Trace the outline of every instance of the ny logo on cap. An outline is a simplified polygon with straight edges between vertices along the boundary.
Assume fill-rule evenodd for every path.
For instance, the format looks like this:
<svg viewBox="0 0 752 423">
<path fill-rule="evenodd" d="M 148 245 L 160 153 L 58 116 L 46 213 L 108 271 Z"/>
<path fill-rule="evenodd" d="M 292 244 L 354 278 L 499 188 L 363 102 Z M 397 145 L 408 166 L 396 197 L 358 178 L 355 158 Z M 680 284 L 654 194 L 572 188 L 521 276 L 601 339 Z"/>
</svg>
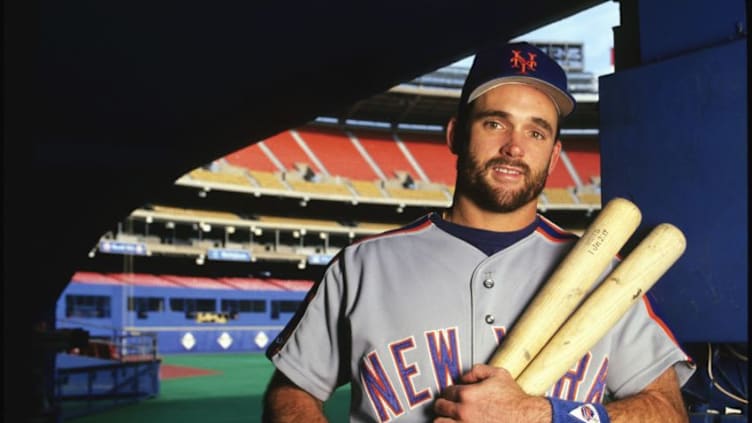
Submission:
<svg viewBox="0 0 752 423">
<path fill-rule="evenodd" d="M 528 70 L 532 71 L 536 71 L 537 62 L 535 61 L 536 55 L 535 53 L 527 52 L 528 58 L 527 60 L 521 55 L 520 50 L 512 50 L 513 55 L 510 61 L 512 68 L 519 69 L 521 74 L 527 74 Z"/>
</svg>

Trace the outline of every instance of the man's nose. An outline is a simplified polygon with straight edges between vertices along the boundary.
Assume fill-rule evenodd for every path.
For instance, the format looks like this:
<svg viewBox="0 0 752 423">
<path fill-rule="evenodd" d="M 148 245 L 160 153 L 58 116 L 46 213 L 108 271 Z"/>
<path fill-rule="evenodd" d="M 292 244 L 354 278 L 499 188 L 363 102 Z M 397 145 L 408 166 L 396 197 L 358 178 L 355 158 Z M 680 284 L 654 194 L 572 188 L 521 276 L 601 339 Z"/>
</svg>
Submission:
<svg viewBox="0 0 752 423">
<path fill-rule="evenodd" d="M 511 157 L 520 157 L 524 154 L 524 150 L 522 149 L 520 137 L 521 135 L 515 132 L 512 132 L 502 145 L 500 149 L 500 152 L 505 155 Z"/>
</svg>

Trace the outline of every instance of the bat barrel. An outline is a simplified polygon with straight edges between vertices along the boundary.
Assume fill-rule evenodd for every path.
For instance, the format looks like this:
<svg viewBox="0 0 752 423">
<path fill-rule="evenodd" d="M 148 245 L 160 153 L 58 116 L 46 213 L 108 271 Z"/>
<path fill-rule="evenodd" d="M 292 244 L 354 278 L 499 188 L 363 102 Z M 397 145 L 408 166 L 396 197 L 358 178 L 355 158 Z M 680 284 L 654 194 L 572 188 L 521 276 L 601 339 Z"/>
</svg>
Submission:
<svg viewBox="0 0 752 423">
<path fill-rule="evenodd" d="M 490 361 L 489 365 L 506 368 L 515 379 L 525 368 L 578 305 L 597 280 L 605 271 L 616 255 L 637 228 L 641 220 L 641 213 L 636 205 L 624 198 L 615 198 L 608 202 L 546 282 L 514 326 Z"/>
<path fill-rule="evenodd" d="M 672 224 L 664 223 L 655 227 L 651 232 L 607 277 L 557 332 L 516 380 L 525 392 L 532 395 L 542 395 L 607 333 L 626 313 L 633 304 L 639 300 L 678 259 L 686 249 L 686 240 L 682 232 Z"/>
</svg>

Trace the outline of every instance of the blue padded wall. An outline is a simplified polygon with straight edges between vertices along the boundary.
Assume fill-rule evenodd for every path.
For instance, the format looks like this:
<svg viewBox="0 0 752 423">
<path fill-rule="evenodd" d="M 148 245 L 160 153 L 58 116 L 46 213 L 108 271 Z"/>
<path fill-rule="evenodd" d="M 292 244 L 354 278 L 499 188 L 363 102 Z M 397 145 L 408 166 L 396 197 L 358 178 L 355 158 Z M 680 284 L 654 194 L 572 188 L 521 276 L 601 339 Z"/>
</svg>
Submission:
<svg viewBox="0 0 752 423">
<path fill-rule="evenodd" d="M 640 55 L 642 63 L 651 63 L 680 55 L 698 49 L 714 46 L 745 35 L 747 31 L 745 0 L 659 0 L 639 0 Z"/>
<path fill-rule="evenodd" d="M 667 322 L 680 342 L 747 342 L 748 222 L 747 163 L 748 159 L 747 48 L 746 37 L 691 51 L 602 77 L 600 81 L 600 130 L 603 202 L 618 195 L 632 200 L 643 210 L 643 223 L 635 237 L 641 236 L 658 223 L 669 222 L 679 227 L 686 234 L 688 245 L 685 254 L 650 292 L 657 311 Z M 684 50 L 670 40 L 660 53 L 666 55 L 666 49 Z"/>
</svg>

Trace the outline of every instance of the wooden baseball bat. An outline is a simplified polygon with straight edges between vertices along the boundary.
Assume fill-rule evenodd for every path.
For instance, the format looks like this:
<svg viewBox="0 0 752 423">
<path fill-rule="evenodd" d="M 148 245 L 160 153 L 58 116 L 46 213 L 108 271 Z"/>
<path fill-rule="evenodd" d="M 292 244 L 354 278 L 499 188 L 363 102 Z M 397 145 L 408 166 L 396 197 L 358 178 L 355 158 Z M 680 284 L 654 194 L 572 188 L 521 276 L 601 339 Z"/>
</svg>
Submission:
<svg viewBox="0 0 752 423">
<path fill-rule="evenodd" d="M 637 228 L 641 220 L 641 213 L 636 205 L 624 198 L 614 198 L 608 202 L 549 278 L 504 339 L 500 347 L 489 361 L 489 365 L 506 368 L 513 377 L 517 378 L 574 310 L 585 295 L 603 273 L 616 255 Z"/>
<path fill-rule="evenodd" d="M 678 259 L 685 252 L 686 240 L 682 232 L 672 224 L 664 223 L 655 227 L 588 297 L 578 309 L 563 325 L 516 380 L 525 392 L 532 395 L 542 395 L 606 334 L 626 313 L 632 305 L 642 297 Z"/>
</svg>

